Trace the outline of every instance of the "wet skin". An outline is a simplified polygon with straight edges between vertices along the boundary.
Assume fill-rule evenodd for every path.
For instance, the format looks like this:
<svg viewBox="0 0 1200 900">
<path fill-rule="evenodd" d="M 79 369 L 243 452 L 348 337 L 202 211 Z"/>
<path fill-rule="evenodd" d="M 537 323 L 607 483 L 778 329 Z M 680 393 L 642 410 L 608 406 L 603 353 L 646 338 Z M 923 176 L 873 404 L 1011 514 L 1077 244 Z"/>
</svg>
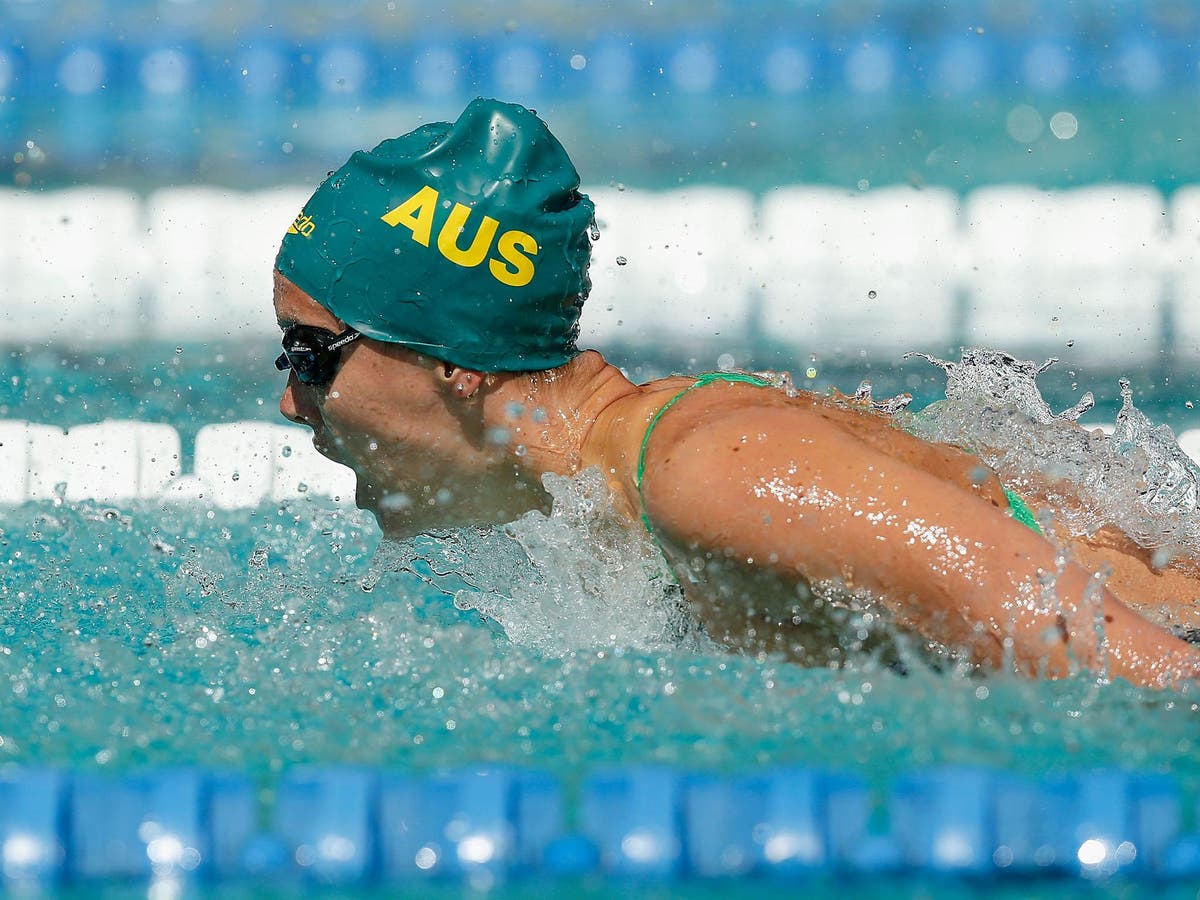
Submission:
<svg viewBox="0 0 1200 900">
<path fill-rule="evenodd" d="M 699 618 L 736 645 L 739 612 L 728 609 L 734 597 L 794 591 L 796 584 L 835 581 L 871 592 L 904 625 L 937 642 L 962 648 L 981 664 L 1012 664 L 1027 674 L 1066 675 L 1077 665 L 1156 687 L 1200 676 L 1200 652 L 1121 602 L 1118 593 L 1139 594 L 1154 574 L 1118 546 L 1097 546 L 1090 560 L 1121 563 L 1108 588 L 1044 538 L 1010 518 L 1001 485 L 974 456 L 912 437 L 880 417 L 805 394 L 794 397 L 744 384 L 716 383 L 683 397 L 659 422 L 647 449 L 644 491 L 645 508 Z M 596 464 L 608 479 L 619 513 L 640 529 L 636 466 L 647 423 L 691 378 L 673 378 L 636 386 L 591 350 L 560 369 L 542 373 L 481 373 L 453 367 L 394 346 L 364 338 L 350 345 L 332 385 L 318 389 L 290 378 L 279 407 L 290 420 L 311 426 L 319 451 L 356 471 L 358 504 L 375 512 L 384 531 L 395 536 L 457 524 L 508 521 L 546 502 L 539 485 L 542 473 L 571 474 Z M 275 303 L 279 324 L 310 323 L 337 333 L 344 325 L 277 273 Z M 1200 594 L 1200 583 L 1188 576 L 1189 595 L 1172 600 L 1183 610 Z M 756 594 L 729 588 L 737 578 L 749 578 Z"/>
</svg>

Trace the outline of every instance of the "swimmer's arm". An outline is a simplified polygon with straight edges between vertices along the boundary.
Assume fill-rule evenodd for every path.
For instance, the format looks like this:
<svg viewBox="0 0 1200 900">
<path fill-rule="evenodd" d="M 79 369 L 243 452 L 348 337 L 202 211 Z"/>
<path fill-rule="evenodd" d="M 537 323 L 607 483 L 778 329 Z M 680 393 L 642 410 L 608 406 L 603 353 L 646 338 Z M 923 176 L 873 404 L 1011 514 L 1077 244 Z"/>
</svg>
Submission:
<svg viewBox="0 0 1200 900">
<path fill-rule="evenodd" d="M 1200 652 L 1129 609 L 1077 565 L 1065 562 L 1053 588 L 1059 602 L 1047 598 L 1041 581 L 1053 576 L 1060 562 L 1051 543 L 971 491 L 869 445 L 838 425 L 798 409 L 775 407 L 740 410 L 706 420 L 704 430 L 673 430 L 648 453 L 644 503 L 653 523 L 667 541 L 772 566 L 782 573 L 812 581 L 837 578 L 879 594 L 902 621 L 934 639 L 967 647 L 978 660 L 998 665 L 1009 655 L 1021 671 L 1055 677 L 1069 674 L 1073 663 L 1146 685 L 1161 686 L 1200 676 Z"/>
</svg>

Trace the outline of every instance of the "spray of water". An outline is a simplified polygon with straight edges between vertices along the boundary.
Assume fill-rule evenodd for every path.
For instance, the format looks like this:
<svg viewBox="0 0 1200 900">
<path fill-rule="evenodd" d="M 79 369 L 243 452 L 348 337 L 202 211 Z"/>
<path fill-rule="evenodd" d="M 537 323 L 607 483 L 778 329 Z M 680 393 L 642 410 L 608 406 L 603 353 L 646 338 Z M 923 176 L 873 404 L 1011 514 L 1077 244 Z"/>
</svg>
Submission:
<svg viewBox="0 0 1200 900">
<path fill-rule="evenodd" d="M 370 589 L 386 571 L 413 573 L 449 597 L 460 610 L 474 610 L 501 626 L 511 642 L 554 656 L 574 650 L 610 646 L 652 651 L 675 648 L 696 650 L 706 645 L 682 603 L 682 594 L 647 535 L 631 529 L 618 517 L 601 471 L 593 466 L 572 479 L 547 473 L 542 482 L 553 500 L 550 515 L 531 511 L 516 521 L 497 528 L 464 528 L 404 541 L 384 541 L 363 586 Z"/>
<path fill-rule="evenodd" d="M 959 362 L 946 362 L 918 352 L 906 355 L 924 358 L 943 369 L 947 376 L 946 398 L 902 419 L 906 427 L 924 438 L 958 445 L 978 454 L 1010 488 L 1042 494 L 1057 511 L 1055 526 L 1074 536 L 1091 535 L 1106 525 L 1116 527 L 1144 548 L 1154 549 L 1156 562 L 1165 565 L 1174 555 L 1200 555 L 1200 468 L 1181 450 L 1169 426 L 1154 426 L 1134 404 L 1129 381 L 1121 379 L 1122 404 L 1112 435 L 1078 426 L 1077 420 L 1095 404 L 1090 391 L 1076 405 L 1055 415 L 1040 393 L 1035 379 L 1057 361 L 1053 359 L 1039 365 L 993 350 L 973 348 L 964 351 Z"/>
</svg>

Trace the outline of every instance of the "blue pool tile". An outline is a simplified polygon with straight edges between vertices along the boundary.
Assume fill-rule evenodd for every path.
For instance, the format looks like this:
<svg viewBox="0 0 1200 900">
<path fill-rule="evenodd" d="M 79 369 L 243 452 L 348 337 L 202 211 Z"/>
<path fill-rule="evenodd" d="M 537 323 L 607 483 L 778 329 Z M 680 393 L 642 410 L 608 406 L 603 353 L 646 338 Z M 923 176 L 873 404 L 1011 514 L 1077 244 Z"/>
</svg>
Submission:
<svg viewBox="0 0 1200 900">
<path fill-rule="evenodd" d="M 314 767 L 292 770 L 278 784 L 274 814 L 275 831 L 282 839 L 296 865 L 312 880 L 324 884 L 348 885 L 362 883 L 374 875 L 376 855 L 375 839 L 376 827 L 377 776 L 369 770 L 346 767 Z"/>
<path fill-rule="evenodd" d="M 679 873 L 684 855 L 681 836 L 680 801 L 682 775 L 671 770 L 645 767 L 636 767 L 619 771 L 593 774 L 584 784 L 579 809 L 579 818 L 582 831 L 599 849 L 602 869 L 623 876 L 669 877 Z"/>
<path fill-rule="evenodd" d="M 1175 841 L 1166 848 L 1158 870 L 1161 875 L 1169 879 L 1181 879 L 1200 880 L 1200 834 L 1189 834 Z"/>
<path fill-rule="evenodd" d="M 598 868 L 600 861 L 600 851 L 596 844 L 581 834 L 567 833 L 553 840 L 545 847 L 543 858 L 543 871 L 548 874 L 559 876 L 579 876 L 593 872 Z"/>
<path fill-rule="evenodd" d="M 840 842 L 857 844 L 861 838 L 860 821 L 850 810 L 851 783 L 838 775 L 832 779 L 813 771 L 796 769 L 776 772 L 767 777 L 761 820 L 757 825 L 762 839 L 762 862 L 767 871 L 782 873 L 820 868 L 832 863 L 831 837 L 825 813 L 830 801 L 829 790 L 832 784 L 837 799 L 833 801 L 839 808 Z"/>
<path fill-rule="evenodd" d="M 527 771 L 519 774 L 516 782 L 517 792 L 514 805 L 517 846 L 515 862 L 526 870 L 536 871 L 543 864 L 549 845 L 563 835 L 564 825 L 563 799 L 561 786 L 557 780 L 549 775 L 538 771 Z"/>
<path fill-rule="evenodd" d="M 385 779 L 380 793 L 380 829 L 382 872 L 385 879 L 398 880 L 432 876 L 454 877 L 486 874 L 489 882 L 517 870 L 535 870 L 542 865 L 546 849 L 562 831 L 561 793 L 557 782 L 542 773 L 490 769 L 449 772 L 430 777 L 392 776 Z"/>
<path fill-rule="evenodd" d="M 756 830 L 764 820 L 765 781 L 758 779 L 724 779 L 712 776 L 698 776 L 687 780 L 682 801 L 682 811 L 688 871 L 702 877 L 734 876 L 751 871 L 761 862 L 763 844 L 775 838 Z"/>
<path fill-rule="evenodd" d="M 998 870 L 1012 874 L 1030 875 L 1042 871 L 1062 871 L 1070 861 L 1062 856 L 1062 848 L 1056 845 L 1056 835 L 1061 830 L 1057 825 L 1064 819 L 1067 800 L 1065 784 L 1040 784 L 1025 778 L 1004 774 L 997 776 L 993 803 L 995 846 L 993 850 L 993 862 Z"/>
<path fill-rule="evenodd" d="M 869 789 L 862 780 L 850 775 L 838 774 L 824 777 L 824 810 L 828 852 L 830 865 L 842 868 L 860 868 L 863 864 L 863 848 L 868 842 L 868 825 L 873 804 Z M 870 841 L 872 847 L 869 856 L 870 865 L 874 867 L 896 867 L 887 860 L 889 853 L 896 854 L 895 848 L 887 849 L 888 840 Z"/>
<path fill-rule="evenodd" d="M 245 853 L 258 829 L 258 803 L 252 781 L 237 773 L 216 772 L 210 777 L 208 787 L 208 820 L 211 833 L 210 860 L 213 873 L 218 878 L 235 877 L 244 872 Z"/>
<path fill-rule="evenodd" d="M 1080 873 L 1088 877 L 1107 877 L 1121 871 L 1133 871 L 1154 866 L 1161 861 L 1179 830 L 1179 799 L 1172 783 L 1149 775 L 1136 776 L 1126 772 L 1105 770 L 1079 774 L 1072 779 L 1074 790 L 1071 842 Z"/>
<path fill-rule="evenodd" d="M 134 774 L 111 779 L 95 775 L 77 776 L 70 803 L 71 874 L 83 880 L 143 878 L 180 880 L 207 869 L 208 841 L 204 818 L 205 775 L 199 770 L 167 770 L 144 774 Z"/>
<path fill-rule="evenodd" d="M 30 886 L 50 887 L 62 877 L 65 857 L 65 806 L 69 789 L 69 779 L 64 773 L 48 769 L 31 768 L 0 771 L 0 872 L 3 876 L 2 884 L 14 891 Z"/>
<path fill-rule="evenodd" d="M 993 868 L 993 855 L 996 845 L 993 816 L 993 798 L 994 778 L 990 771 L 971 768 L 948 768 L 913 774 L 899 779 L 893 788 L 890 805 L 892 835 L 909 866 L 936 872 L 982 874 Z"/>
</svg>

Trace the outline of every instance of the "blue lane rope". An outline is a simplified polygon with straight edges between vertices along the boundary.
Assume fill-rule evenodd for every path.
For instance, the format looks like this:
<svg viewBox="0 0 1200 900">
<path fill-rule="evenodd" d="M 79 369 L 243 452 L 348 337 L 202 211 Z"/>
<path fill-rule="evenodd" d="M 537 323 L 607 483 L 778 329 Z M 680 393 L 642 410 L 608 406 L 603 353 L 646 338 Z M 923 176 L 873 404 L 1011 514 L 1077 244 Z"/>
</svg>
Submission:
<svg viewBox="0 0 1200 900">
<path fill-rule="evenodd" d="M 1113 770 L 1084 771 L 1058 779 L 1039 780 L 987 768 L 943 768 L 914 772 L 892 782 L 882 811 L 870 786 L 855 775 L 788 767 L 726 778 L 666 767 L 623 767 L 593 772 L 569 795 L 557 779 L 541 771 L 499 767 L 419 774 L 367 768 L 323 766 L 292 769 L 270 787 L 274 803 L 265 818 L 259 804 L 262 786 L 241 774 L 199 769 L 166 769 L 109 776 L 34 768 L 0 769 L 0 889 L 84 887 L 140 880 L 206 884 L 380 886 L 419 883 L 432 876 L 471 882 L 593 875 L 646 877 L 661 880 L 826 874 L 1003 877 L 1171 882 L 1200 880 L 1200 833 L 1184 831 L 1186 796 L 1180 783 L 1169 776 Z"/>
</svg>

